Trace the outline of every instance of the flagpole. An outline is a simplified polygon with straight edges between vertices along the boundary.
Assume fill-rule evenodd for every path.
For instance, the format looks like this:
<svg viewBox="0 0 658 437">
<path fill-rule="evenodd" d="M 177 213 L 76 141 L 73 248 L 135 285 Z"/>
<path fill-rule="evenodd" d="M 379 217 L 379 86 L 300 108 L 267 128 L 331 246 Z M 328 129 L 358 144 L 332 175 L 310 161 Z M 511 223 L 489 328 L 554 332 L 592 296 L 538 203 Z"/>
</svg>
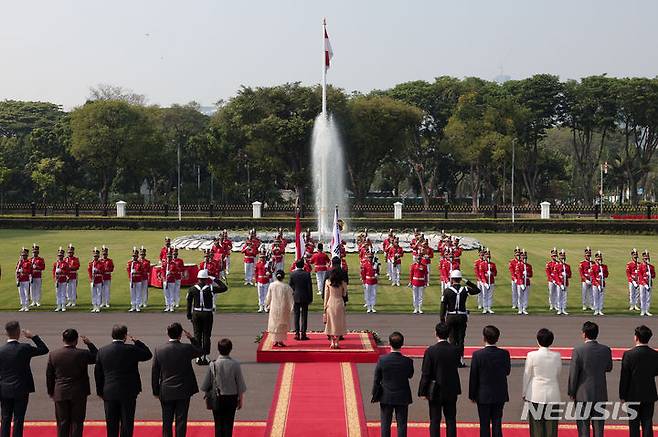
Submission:
<svg viewBox="0 0 658 437">
<path fill-rule="evenodd" d="M 322 34 L 323 42 L 323 59 L 322 66 L 323 64 L 322 73 L 322 114 L 326 115 L 327 109 L 327 98 L 326 94 L 327 80 L 327 75 L 326 54 L 324 49 L 326 30 L 326 17 L 323 21 L 323 30 Z"/>
</svg>

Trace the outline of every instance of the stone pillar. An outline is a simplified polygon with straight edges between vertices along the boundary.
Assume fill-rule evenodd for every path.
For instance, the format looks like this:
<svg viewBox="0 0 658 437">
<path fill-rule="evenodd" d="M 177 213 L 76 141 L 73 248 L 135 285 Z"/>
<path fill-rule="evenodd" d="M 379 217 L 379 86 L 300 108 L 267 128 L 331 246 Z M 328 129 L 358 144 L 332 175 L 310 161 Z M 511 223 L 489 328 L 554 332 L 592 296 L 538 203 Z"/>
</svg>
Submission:
<svg viewBox="0 0 658 437">
<path fill-rule="evenodd" d="M 119 201 L 117 202 L 116 203 L 116 213 L 117 217 L 125 217 L 126 215 L 126 208 L 127 202 L 123 201 Z"/>
<path fill-rule="evenodd" d="M 256 219 L 258 219 L 262 218 L 262 203 L 258 201 L 256 201 L 252 203 L 252 217 Z"/>
<path fill-rule="evenodd" d="M 401 220 L 402 218 L 402 208 L 403 204 L 402 203 L 398 201 L 393 204 L 394 206 L 394 219 L 397 220 Z"/>
<path fill-rule="evenodd" d="M 550 202 L 545 201 L 541 203 L 540 202 L 541 210 L 541 219 L 550 219 Z"/>
</svg>

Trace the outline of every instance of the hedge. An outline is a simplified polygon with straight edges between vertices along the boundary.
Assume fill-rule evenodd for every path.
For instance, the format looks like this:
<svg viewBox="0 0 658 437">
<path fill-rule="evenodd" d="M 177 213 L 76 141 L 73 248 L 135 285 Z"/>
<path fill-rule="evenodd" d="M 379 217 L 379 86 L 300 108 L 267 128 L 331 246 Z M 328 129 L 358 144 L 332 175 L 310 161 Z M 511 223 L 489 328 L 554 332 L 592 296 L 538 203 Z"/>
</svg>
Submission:
<svg viewBox="0 0 658 437">
<path fill-rule="evenodd" d="M 544 233 L 637 234 L 658 234 L 658 221 L 638 220 L 623 220 L 559 219 L 554 220 L 522 219 L 513 223 L 509 220 L 491 219 L 434 219 L 410 218 L 399 220 L 384 218 L 355 218 L 348 221 L 352 230 L 367 228 L 376 231 L 382 231 L 393 228 L 399 231 L 410 231 L 415 228 L 427 231 L 465 232 Z M 42 230 L 99 229 L 108 229 L 127 230 L 131 229 L 150 230 L 173 230 L 214 231 L 225 228 L 235 230 L 254 228 L 261 230 L 274 230 L 280 226 L 290 231 L 294 228 L 294 218 L 264 218 L 260 219 L 225 217 L 216 219 L 190 218 L 179 221 L 174 218 L 120 218 L 86 217 L 73 218 L 65 217 L 19 218 L 3 217 L 0 221 L 0 229 L 38 229 Z M 315 228 L 315 218 L 304 218 L 301 226 Z"/>
</svg>

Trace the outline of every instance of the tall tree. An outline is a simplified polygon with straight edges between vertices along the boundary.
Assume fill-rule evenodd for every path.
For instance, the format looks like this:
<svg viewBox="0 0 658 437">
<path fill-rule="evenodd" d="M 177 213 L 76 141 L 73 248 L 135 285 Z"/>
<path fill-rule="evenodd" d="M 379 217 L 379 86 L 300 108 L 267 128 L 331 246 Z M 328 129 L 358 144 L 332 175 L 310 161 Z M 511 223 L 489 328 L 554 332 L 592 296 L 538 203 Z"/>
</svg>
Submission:
<svg viewBox="0 0 658 437">
<path fill-rule="evenodd" d="M 7 100 L 0 102 L 0 136 L 9 137 L 22 137 L 26 136 L 35 129 L 40 128 L 52 128 L 65 114 L 62 110 L 60 105 L 46 102 L 40 102 L 18 101 Z"/>
</svg>

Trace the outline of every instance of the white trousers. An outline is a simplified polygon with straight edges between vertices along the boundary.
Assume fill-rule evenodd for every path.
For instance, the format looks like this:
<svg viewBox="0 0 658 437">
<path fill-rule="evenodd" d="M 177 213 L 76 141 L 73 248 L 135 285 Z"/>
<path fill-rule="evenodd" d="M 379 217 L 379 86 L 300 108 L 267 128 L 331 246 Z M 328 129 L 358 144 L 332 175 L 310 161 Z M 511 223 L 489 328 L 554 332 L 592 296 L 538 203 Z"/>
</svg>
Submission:
<svg viewBox="0 0 658 437">
<path fill-rule="evenodd" d="M 254 269 L 254 263 L 244 263 L 244 271 L 245 277 L 244 282 L 252 284 L 253 283 Z"/>
<path fill-rule="evenodd" d="M 558 298 L 558 290 L 560 287 L 554 283 L 549 281 L 548 286 L 548 290 L 549 306 L 553 308 L 557 308 L 559 303 Z"/>
<path fill-rule="evenodd" d="M 316 283 L 317 289 L 319 294 L 323 293 L 325 280 L 326 279 L 327 271 L 319 271 L 317 272 L 316 273 Z"/>
<path fill-rule="evenodd" d="M 482 308 L 489 310 L 492 308 L 493 298 L 495 288 L 495 284 L 488 285 L 484 282 L 482 285 L 482 292 L 480 293 L 482 296 L 482 303 L 483 301 Z"/>
<path fill-rule="evenodd" d="M 557 286 L 557 309 L 562 312 L 566 311 L 567 307 L 567 305 L 568 287 L 563 287 Z"/>
<path fill-rule="evenodd" d="M 179 305 L 180 301 L 180 300 L 181 280 L 176 280 L 175 282 L 175 286 L 173 290 L 174 295 L 173 296 L 174 302 L 172 302 L 176 305 Z"/>
<path fill-rule="evenodd" d="M 141 304 L 146 305 L 148 302 L 148 288 L 149 290 L 148 284 L 148 280 L 144 280 L 142 281 L 141 282 Z"/>
<path fill-rule="evenodd" d="M 518 309 L 522 311 L 527 310 L 529 298 L 530 290 L 531 286 L 529 285 L 525 286 L 517 284 L 518 294 Z"/>
<path fill-rule="evenodd" d="M 638 286 L 634 286 L 632 282 L 628 282 L 629 290 L 629 306 L 639 306 L 640 287 Z"/>
<path fill-rule="evenodd" d="M 130 298 L 132 307 L 139 307 L 142 302 L 142 281 L 134 282 L 133 283 L 130 289 Z"/>
<path fill-rule="evenodd" d="M 18 283 L 18 290 L 20 303 L 21 307 L 27 307 L 29 302 L 28 303 L 29 293 L 29 285 L 30 285 L 29 281 L 22 281 Z"/>
<path fill-rule="evenodd" d="M 387 259 L 387 275 L 391 280 L 393 277 L 393 261 L 389 259 Z"/>
<path fill-rule="evenodd" d="M 645 285 L 640 285 L 640 304 L 641 312 L 644 313 L 649 312 L 650 307 L 651 303 L 651 297 L 652 287 Z"/>
<path fill-rule="evenodd" d="M 226 260 L 225 270 L 225 274 L 227 275 L 229 274 L 231 262 L 230 261 L 230 255 L 226 257 L 225 262 Z"/>
<path fill-rule="evenodd" d="M 426 281 L 426 286 L 429 286 L 430 284 L 430 277 L 431 263 L 427 263 L 429 264 L 426 264 L 427 271 L 426 276 L 427 280 Z"/>
<path fill-rule="evenodd" d="M 484 286 L 482 282 L 481 281 L 477 281 L 477 287 L 480 291 L 481 292 L 477 295 L 477 299 L 478 309 L 480 309 L 484 307 L 483 301 L 484 295 Z"/>
<path fill-rule="evenodd" d="M 399 286 L 400 284 L 400 264 L 396 264 L 392 266 L 391 273 L 392 271 L 391 280 L 392 284 L 395 285 Z"/>
<path fill-rule="evenodd" d="M 511 282 L 512 302 L 512 307 L 517 309 L 518 305 L 518 286 L 515 281 Z"/>
<path fill-rule="evenodd" d="M 42 278 L 33 278 L 31 284 L 30 289 L 31 299 L 33 303 L 40 303 L 41 301 L 42 289 Z"/>
<path fill-rule="evenodd" d="M 91 302 L 93 307 L 98 307 L 101 305 L 102 301 L 103 287 L 103 283 L 100 283 L 96 284 L 92 283 L 91 286 Z"/>
<path fill-rule="evenodd" d="M 366 304 L 368 308 L 373 308 L 376 304 L 377 288 L 377 284 L 374 284 L 370 285 L 366 284 L 365 286 L 364 293 L 364 299 Z"/>
<path fill-rule="evenodd" d="M 67 301 L 73 303 L 77 303 L 77 279 L 69 279 L 66 291 L 66 295 Z"/>
<path fill-rule="evenodd" d="M 56 290 L 55 288 L 56 294 L 56 306 L 59 307 L 64 307 L 66 303 L 67 283 L 65 282 L 58 283 L 60 282 L 56 283 Z"/>
<path fill-rule="evenodd" d="M 265 304 L 267 293 L 269 287 L 269 283 L 263 284 L 259 283 L 257 284 L 258 302 L 259 306 L 265 306 Z"/>
<path fill-rule="evenodd" d="M 588 308 L 593 308 L 593 286 L 590 284 L 585 283 L 587 282 L 581 282 L 581 292 L 582 306 Z"/>
<path fill-rule="evenodd" d="M 109 305 L 110 303 L 111 280 L 104 280 L 103 283 L 101 304 L 104 305 Z"/>
<path fill-rule="evenodd" d="M 175 293 L 174 295 L 175 285 L 176 287 L 175 282 L 167 282 L 163 283 L 163 292 L 165 305 L 166 309 L 174 306 L 174 299 Z"/>
<path fill-rule="evenodd" d="M 413 300 L 413 305 L 414 309 L 421 309 L 423 302 L 423 298 L 425 287 L 423 286 L 412 286 Z"/>
<path fill-rule="evenodd" d="M 594 311 L 602 311 L 604 304 L 605 291 L 605 287 L 597 286 L 592 286 L 593 306 Z"/>
</svg>

